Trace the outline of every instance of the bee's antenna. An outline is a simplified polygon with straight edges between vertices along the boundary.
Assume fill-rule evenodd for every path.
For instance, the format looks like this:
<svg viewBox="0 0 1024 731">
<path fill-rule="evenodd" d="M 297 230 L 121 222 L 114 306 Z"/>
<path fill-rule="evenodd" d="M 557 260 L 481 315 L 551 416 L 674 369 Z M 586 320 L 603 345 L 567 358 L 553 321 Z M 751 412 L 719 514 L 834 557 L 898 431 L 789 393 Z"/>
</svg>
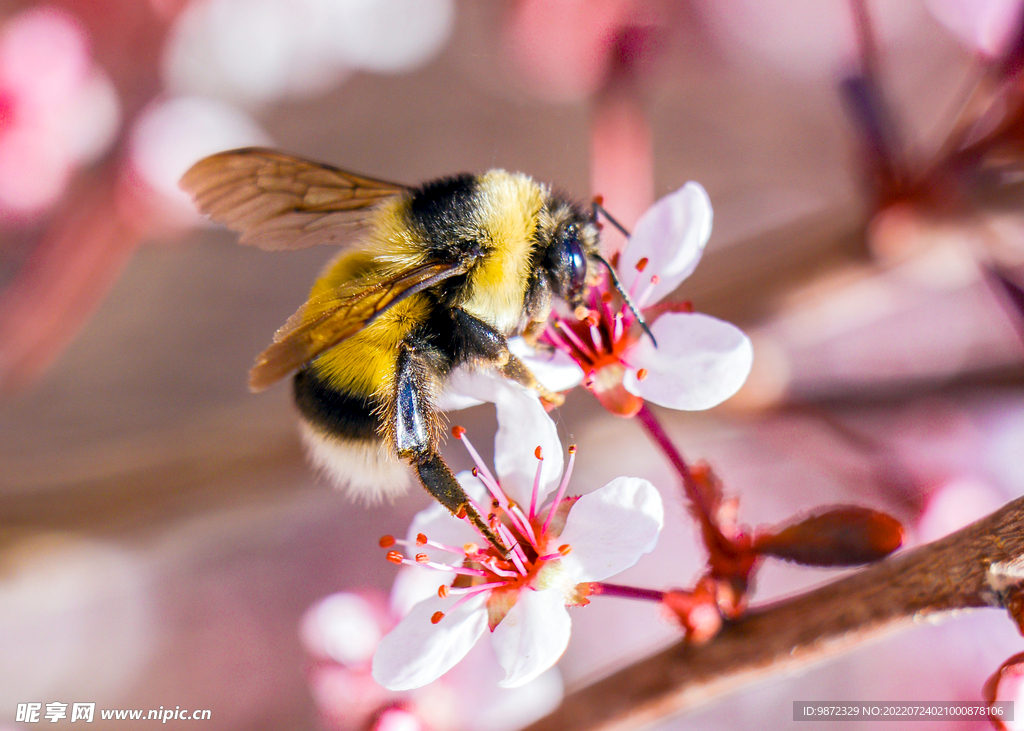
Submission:
<svg viewBox="0 0 1024 731">
<path fill-rule="evenodd" d="M 641 327 L 651 340 L 657 349 L 657 342 L 644 318 L 638 309 L 634 304 L 619 280 L 615 271 L 611 264 L 599 254 L 595 254 L 595 258 L 607 268 L 613 285 L 624 300 L 627 306 L 634 315 Z"/>
<path fill-rule="evenodd" d="M 636 318 L 641 327 L 651 340 L 656 348 L 657 342 L 645 320 L 618 279 L 616 271 L 609 262 L 597 253 L 596 257 L 608 270 L 612 283 Z M 628 239 L 631 235 L 629 231 L 613 217 L 609 213 L 603 206 L 603 200 L 601 196 L 595 196 L 592 201 L 592 222 L 597 223 L 599 213 Z"/>
<path fill-rule="evenodd" d="M 595 196 L 591 203 L 592 207 L 592 219 L 596 224 L 599 213 L 620 232 L 628 239 L 631 235 L 629 231 L 613 217 L 610 214 L 603 206 L 603 198 L 600 196 Z"/>
</svg>

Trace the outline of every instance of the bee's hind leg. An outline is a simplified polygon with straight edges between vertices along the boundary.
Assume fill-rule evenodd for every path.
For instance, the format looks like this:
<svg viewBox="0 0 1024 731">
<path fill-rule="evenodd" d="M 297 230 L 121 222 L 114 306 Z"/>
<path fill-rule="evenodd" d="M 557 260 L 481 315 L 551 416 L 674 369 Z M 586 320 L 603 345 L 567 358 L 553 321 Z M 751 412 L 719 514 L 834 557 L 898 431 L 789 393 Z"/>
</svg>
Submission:
<svg viewBox="0 0 1024 731">
<path fill-rule="evenodd" d="M 388 414 L 388 428 L 399 456 L 411 464 L 427 491 L 455 516 L 465 515 L 492 545 L 504 554 L 509 550 L 476 509 L 450 469 L 442 459 L 437 447 L 442 422 L 432 401 L 432 394 L 437 388 L 437 368 L 429 348 L 408 341 L 401 346 L 396 369 L 394 401 Z"/>
</svg>

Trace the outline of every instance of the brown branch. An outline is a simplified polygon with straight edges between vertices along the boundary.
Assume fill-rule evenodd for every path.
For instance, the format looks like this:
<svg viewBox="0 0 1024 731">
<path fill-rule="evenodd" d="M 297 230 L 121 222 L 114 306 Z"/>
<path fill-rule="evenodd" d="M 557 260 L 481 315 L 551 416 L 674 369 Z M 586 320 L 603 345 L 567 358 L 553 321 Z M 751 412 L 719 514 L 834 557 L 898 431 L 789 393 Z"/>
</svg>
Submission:
<svg viewBox="0 0 1024 731">
<path fill-rule="evenodd" d="M 1002 607 L 1006 583 L 1024 579 L 1024 497 L 983 519 L 939 541 L 913 549 L 807 593 L 754 610 L 726 626 L 714 640 L 697 647 L 682 642 L 619 671 L 568 696 L 556 711 L 529 727 L 528 731 L 566 731 L 632 729 L 651 723 L 753 680 L 815 662 L 914 619 L 970 607 Z M 1018 561 L 1009 578 L 990 566 Z"/>
</svg>

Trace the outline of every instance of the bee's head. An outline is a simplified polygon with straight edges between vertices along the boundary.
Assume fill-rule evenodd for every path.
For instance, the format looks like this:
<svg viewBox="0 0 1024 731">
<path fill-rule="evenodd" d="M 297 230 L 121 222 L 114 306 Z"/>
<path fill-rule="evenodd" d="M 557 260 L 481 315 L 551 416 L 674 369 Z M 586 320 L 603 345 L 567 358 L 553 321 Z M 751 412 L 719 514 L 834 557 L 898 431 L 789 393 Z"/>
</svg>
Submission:
<svg viewBox="0 0 1024 731">
<path fill-rule="evenodd" d="M 610 286 L 617 291 L 640 325 L 656 346 L 656 341 L 642 314 L 620 282 L 614 267 L 600 254 L 599 229 L 597 218 L 599 210 L 621 231 L 628 236 L 627 232 L 604 211 L 596 199 L 591 213 L 586 213 L 578 206 L 558 196 L 552 196 L 541 215 L 538 230 L 542 242 L 540 267 L 547 271 L 555 294 L 574 309 L 585 304 L 585 294 L 590 287 L 597 284 L 606 271 Z"/>
<path fill-rule="evenodd" d="M 587 288 L 597 282 L 601 274 L 599 255 L 598 229 L 593 220 L 577 206 L 555 198 L 541 227 L 542 240 L 546 245 L 543 250 L 541 265 L 548 273 L 554 289 L 554 294 L 573 307 L 583 304 L 583 298 Z"/>
</svg>

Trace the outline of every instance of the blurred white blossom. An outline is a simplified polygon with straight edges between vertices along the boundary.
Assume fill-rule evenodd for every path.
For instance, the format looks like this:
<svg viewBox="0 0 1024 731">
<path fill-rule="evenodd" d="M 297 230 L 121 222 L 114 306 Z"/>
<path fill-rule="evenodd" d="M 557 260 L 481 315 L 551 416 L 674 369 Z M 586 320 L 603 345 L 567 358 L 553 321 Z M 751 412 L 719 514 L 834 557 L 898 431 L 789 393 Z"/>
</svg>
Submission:
<svg viewBox="0 0 1024 731">
<path fill-rule="evenodd" d="M 204 94 L 244 104 L 252 104 L 319 93 L 339 83 L 352 71 L 404 72 L 424 64 L 445 45 L 454 24 L 455 8 L 453 0 L 193 0 L 175 21 L 164 50 L 163 73 L 167 88 L 179 94 Z"/>
<path fill-rule="evenodd" d="M 0 29 L 0 207 L 20 213 L 30 213 L 48 206 L 60 196 L 75 168 L 97 160 L 112 144 L 120 123 L 120 104 L 112 82 L 103 70 L 93 62 L 85 32 L 77 20 L 62 10 L 39 5 L 12 16 Z"/>
</svg>

